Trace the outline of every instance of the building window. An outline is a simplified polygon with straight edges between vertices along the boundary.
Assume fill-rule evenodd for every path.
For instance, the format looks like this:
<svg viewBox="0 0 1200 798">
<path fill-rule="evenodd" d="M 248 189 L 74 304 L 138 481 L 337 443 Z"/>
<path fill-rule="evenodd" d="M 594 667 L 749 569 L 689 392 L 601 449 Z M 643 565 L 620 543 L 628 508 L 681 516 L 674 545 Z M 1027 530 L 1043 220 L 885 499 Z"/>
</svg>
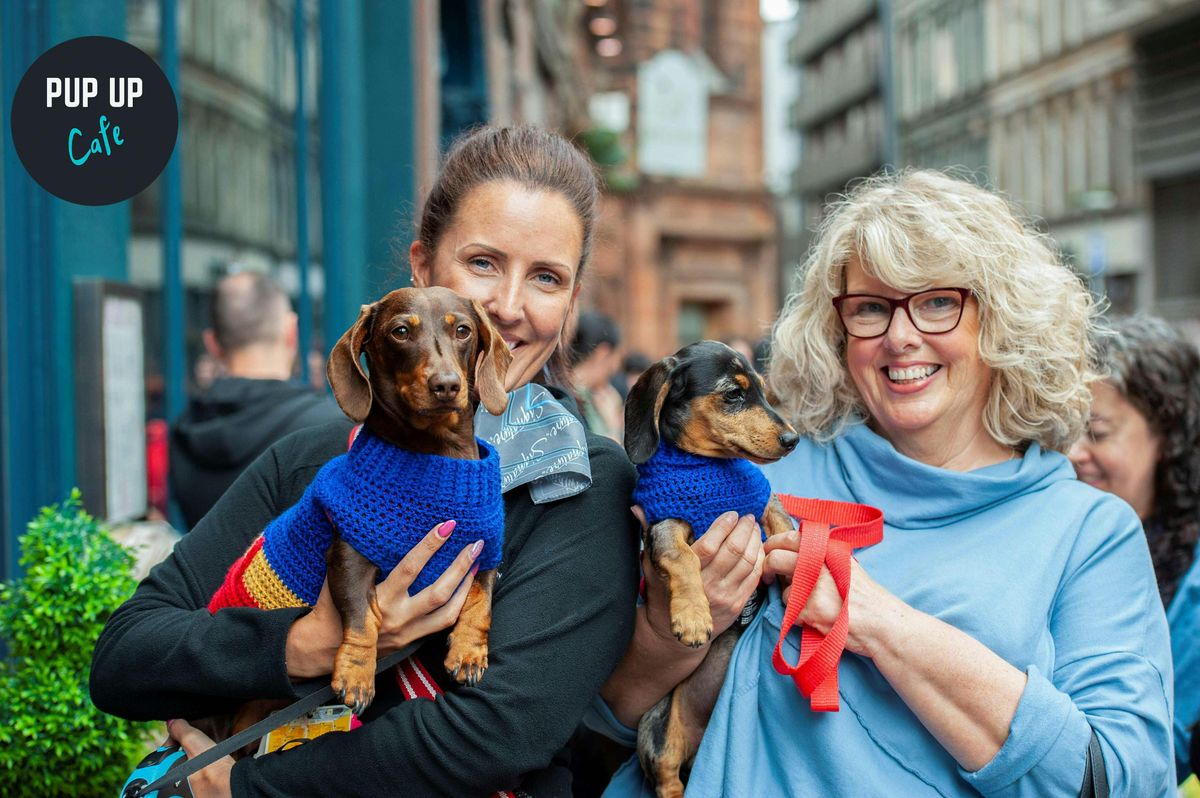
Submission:
<svg viewBox="0 0 1200 798">
<path fill-rule="evenodd" d="M 1137 280 L 1137 273 L 1114 274 L 1109 272 L 1105 277 L 1105 289 L 1107 298 L 1110 304 L 1110 313 L 1121 315 L 1128 315 L 1134 313 L 1137 309 L 1137 296 L 1136 292 Z"/>
<path fill-rule="evenodd" d="M 678 340 L 680 347 L 706 338 L 710 317 L 715 314 L 715 306 L 709 303 L 685 301 L 680 304 L 678 320 Z"/>
</svg>

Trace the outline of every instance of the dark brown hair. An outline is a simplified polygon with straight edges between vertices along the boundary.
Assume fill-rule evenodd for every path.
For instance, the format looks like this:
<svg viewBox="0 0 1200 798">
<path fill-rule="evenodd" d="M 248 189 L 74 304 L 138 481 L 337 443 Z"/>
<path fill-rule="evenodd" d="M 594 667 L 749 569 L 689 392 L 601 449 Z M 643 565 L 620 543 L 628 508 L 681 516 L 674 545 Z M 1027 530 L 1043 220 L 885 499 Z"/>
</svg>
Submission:
<svg viewBox="0 0 1200 798">
<path fill-rule="evenodd" d="M 555 192 L 568 200 L 581 224 L 583 236 L 581 258 L 576 270 L 576 284 L 580 280 L 591 251 L 599 199 L 599 189 L 595 171 L 588 157 L 557 133 L 531 126 L 485 126 L 468 131 L 458 137 L 450 147 L 441 170 L 423 206 L 418 227 L 418 239 L 431 258 L 435 254 L 444 232 L 452 223 L 463 200 L 477 186 L 493 182 L 513 181 L 532 190 Z M 569 387 L 565 346 L 561 341 L 547 365 L 552 382 Z"/>
<path fill-rule="evenodd" d="M 1154 509 L 1145 524 L 1151 554 L 1164 606 L 1169 606 L 1179 581 L 1191 565 L 1200 529 L 1200 352 L 1164 320 L 1145 315 L 1112 320 L 1108 334 L 1098 339 L 1099 356 L 1107 378 L 1130 404 L 1145 418 L 1161 442 L 1154 478 Z"/>
</svg>

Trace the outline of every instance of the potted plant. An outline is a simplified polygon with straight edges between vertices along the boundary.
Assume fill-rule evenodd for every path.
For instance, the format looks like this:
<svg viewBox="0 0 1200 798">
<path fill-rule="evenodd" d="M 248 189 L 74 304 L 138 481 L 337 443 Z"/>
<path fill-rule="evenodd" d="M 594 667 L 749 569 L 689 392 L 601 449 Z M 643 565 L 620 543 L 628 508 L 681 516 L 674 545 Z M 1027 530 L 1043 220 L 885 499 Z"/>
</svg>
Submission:
<svg viewBox="0 0 1200 798">
<path fill-rule="evenodd" d="M 109 537 L 104 527 L 82 509 L 78 489 L 63 504 L 43 508 L 20 539 L 24 574 L 13 582 L 0 584 L 0 635 L 7 649 L 7 658 L 0 663 L 0 796 L 42 796 L 117 795 L 134 764 L 146 748 L 149 725 L 116 718 L 96 709 L 89 698 L 88 681 L 93 646 L 108 616 L 134 591 L 133 556 Z"/>
</svg>

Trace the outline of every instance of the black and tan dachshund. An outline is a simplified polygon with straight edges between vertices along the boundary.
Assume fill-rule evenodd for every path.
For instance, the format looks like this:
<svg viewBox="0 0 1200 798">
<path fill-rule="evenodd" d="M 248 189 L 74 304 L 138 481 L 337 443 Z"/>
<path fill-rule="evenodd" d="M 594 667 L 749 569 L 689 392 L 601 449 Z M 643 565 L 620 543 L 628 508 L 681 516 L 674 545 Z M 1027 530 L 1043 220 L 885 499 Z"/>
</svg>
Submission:
<svg viewBox="0 0 1200 798">
<path fill-rule="evenodd" d="M 746 459 L 762 465 L 780 459 L 796 446 L 799 435 L 770 407 L 764 382 L 742 355 L 716 341 L 703 341 L 688 346 L 648 368 L 631 390 L 625 406 L 625 449 L 635 465 L 646 463 L 664 442 L 690 454 L 711 458 Z M 642 768 L 660 796 L 683 796 L 683 777 L 697 750 L 722 683 L 734 644 L 744 627 L 737 622 L 713 642 L 701 666 L 641 718 L 638 730 L 638 753 Z M 700 561 L 690 547 L 696 536 L 705 532 L 680 519 L 668 518 L 653 524 L 645 533 L 644 543 L 649 561 L 669 591 L 672 631 L 683 644 L 700 647 L 709 641 L 713 627 L 709 605 L 703 590 Z M 791 531 L 793 523 L 773 494 L 759 520 L 767 536 Z"/>
</svg>

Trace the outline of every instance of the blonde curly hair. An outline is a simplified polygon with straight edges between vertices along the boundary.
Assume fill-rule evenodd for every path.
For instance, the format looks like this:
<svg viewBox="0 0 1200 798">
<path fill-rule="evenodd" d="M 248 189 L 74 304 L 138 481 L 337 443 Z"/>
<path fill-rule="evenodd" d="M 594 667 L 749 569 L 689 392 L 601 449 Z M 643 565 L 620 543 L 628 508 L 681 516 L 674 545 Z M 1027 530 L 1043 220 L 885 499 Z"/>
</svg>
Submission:
<svg viewBox="0 0 1200 798">
<path fill-rule="evenodd" d="M 864 179 L 828 208 L 804 267 L 802 287 L 790 295 L 773 330 L 770 382 L 782 408 L 801 433 L 826 441 L 868 413 L 847 371 L 845 336 L 831 299 L 844 292 L 846 265 L 855 255 L 870 274 L 899 291 L 912 292 L 935 285 L 971 288 L 980 306 L 979 354 L 993 375 L 982 419 L 986 430 L 996 442 L 1022 450 L 1035 440 L 1044 448 L 1064 452 L 1083 431 L 1090 405 L 1094 358 L 1090 336 L 1099 310 L 1078 276 L 1062 263 L 1052 242 L 1021 219 L 1004 198 L 966 181 L 933 170 L 908 170 Z"/>
</svg>

